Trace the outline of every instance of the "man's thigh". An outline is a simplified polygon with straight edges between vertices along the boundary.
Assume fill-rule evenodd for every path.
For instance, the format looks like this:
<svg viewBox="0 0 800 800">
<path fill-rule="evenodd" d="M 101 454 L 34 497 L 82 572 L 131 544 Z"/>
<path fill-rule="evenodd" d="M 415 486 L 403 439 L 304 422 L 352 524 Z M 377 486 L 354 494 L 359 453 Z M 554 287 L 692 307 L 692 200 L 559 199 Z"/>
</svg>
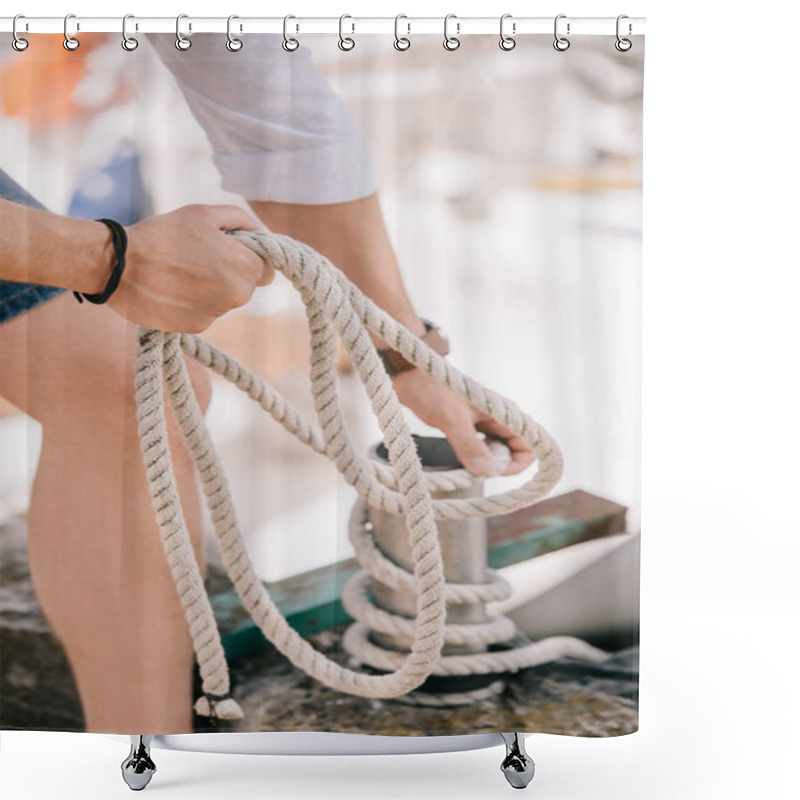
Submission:
<svg viewBox="0 0 800 800">
<path fill-rule="evenodd" d="M 71 291 L 46 286 L 0 281 L 0 395 L 39 421 L 61 423 L 78 427 L 83 424 L 99 425 L 108 420 L 119 421 L 121 410 L 128 411 L 134 407 L 134 365 L 139 327 L 106 306 L 77 302 Z M 0 169 L 0 197 L 39 208 L 44 206 Z M 206 410 L 210 397 L 210 380 L 205 369 L 189 358 L 187 367 L 202 409 Z"/>
<path fill-rule="evenodd" d="M 102 423 L 103 408 L 119 419 L 120 403 L 134 396 L 133 370 L 138 327 L 108 308 L 77 303 L 71 293 L 64 293 L 0 325 L 0 394 L 16 406 L 41 422 L 65 422 L 75 425 Z"/>
</svg>

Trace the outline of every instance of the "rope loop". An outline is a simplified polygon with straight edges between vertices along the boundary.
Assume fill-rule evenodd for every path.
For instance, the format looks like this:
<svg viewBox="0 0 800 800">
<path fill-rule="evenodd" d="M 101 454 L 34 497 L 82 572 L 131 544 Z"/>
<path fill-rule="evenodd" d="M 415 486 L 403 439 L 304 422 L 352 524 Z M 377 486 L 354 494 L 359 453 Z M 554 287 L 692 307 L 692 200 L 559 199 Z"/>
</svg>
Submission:
<svg viewBox="0 0 800 800">
<path fill-rule="evenodd" d="M 445 632 L 446 602 L 466 597 L 507 598 L 508 584 L 489 570 L 486 587 L 446 586 L 436 520 L 501 515 L 533 504 L 548 494 L 562 474 L 563 462 L 558 446 L 546 430 L 509 400 L 462 373 L 364 295 L 329 260 L 301 242 L 265 230 L 229 232 L 291 281 L 303 299 L 311 332 L 310 373 L 317 423 L 309 421 L 276 390 L 232 357 L 193 334 L 165 332 L 140 326 L 135 371 L 135 386 L 140 439 L 151 496 L 163 546 L 191 634 L 205 693 L 196 706 L 198 712 L 234 718 L 243 714 L 230 693 L 229 673 L 217 625 L 195 558 L 178 495 L 166 433 L 164 395 L 168 397 L 182 435 L 199 474 L 225 567 L 245 607 L 268 640 L 296 666 L 329 687 L 351 694 L 375 698 L 399 697 L 418 687 L 437 669 L 445 639 L 471 637 L 470 631 Z M 184 356 L 190 356 L 236 386 L 300 441 L 330 459 L 361 499 L 352 518 L 363 517 L 367 505 L 404 515 L 413 559 L 413 574 L 378 566 L 389 582 L 413 586 L 417 594 L 416 618 L 402 622 L 403 631 L 414 638 L 409 652 L 375 656 L 375 663 L 392 671 L 386 675 L 372 675 L 342 667 L 317 651 L 288 624 L 256 573 L 243 542 L 227 480 L 189 379 Z M 368 332 L 376 334 L 424 372 L 522 437 L 533 449 L 539 466 L 533 478 L 517 489 L 487 497 L 433 500 L 432 491 L 473 479 L 465 470 L 425 474 L 401 406 Z M 336 337 L 341 338 L 367 394 L 384 437 L 389 465 L 359 456 L 347 432 L 338 391 L 336 369 Z M 500 663 L 519 664 L 510 652 L 457 656 L 456 669 L 463 670 L 471 657 L 494 668 Z M 509 449 L 498 442 L 490 442 L 497 475 L 508 465 Z M 480 632 L 494 640 L 509 634 L 509 626 L 498 617 Z M 348 602 L 358 604 L 364 586 L 355 582 L 348 590 Z M 365 547 L 359 558 L 381 561 Z M 584 657 L 598 658 L 599 650 L 581 651 Z M 352 628 L 348 641 L 360 638 L 359 627 Z M 558 647 L 546 646 L 546 654 L 561 652 Z M 542 648 L 534 656 L 541 664 Z"/>
</svg>

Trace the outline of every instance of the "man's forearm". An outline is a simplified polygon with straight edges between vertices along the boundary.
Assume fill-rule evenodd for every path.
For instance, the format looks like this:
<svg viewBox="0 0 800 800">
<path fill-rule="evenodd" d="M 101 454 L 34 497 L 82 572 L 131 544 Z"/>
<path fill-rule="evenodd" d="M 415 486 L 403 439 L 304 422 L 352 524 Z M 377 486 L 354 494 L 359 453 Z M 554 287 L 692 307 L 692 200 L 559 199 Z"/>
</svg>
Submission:
<svg viewBox="0 0 800 800">
<path fill-rule="evenodd" d="M 397 261 L 386 230 L 377 193 L 351 202 L 321 205 L 290 204 L 267 201 L 251 201 L 250 206 L 272 231 L 287 235 L 305 243 L 324 255 L 372 300 L 390 315 L 418 335 L 424 335 L 425 329 L 414 309 L 403 284 Z M 373 342 L 380 347 L 386 344 L 373 335 Z"/>
<path fill-rule="evenodd" d="M 9 201 L 0 199 L 0 279 L 11 281 L 48 285 L 90 293 L 102 292 L 107 280 L 114 253 L 109 231 L 103 223 L 62 216 Z"/>
</svg>

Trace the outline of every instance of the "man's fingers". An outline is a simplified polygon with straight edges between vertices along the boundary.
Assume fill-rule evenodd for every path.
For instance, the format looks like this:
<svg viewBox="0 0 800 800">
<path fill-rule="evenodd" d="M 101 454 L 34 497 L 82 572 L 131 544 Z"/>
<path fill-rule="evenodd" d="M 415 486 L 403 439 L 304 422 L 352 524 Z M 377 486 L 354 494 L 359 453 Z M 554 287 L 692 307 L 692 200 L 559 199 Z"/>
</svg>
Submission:
<svg viewBox="0 0 800 800">
<path fill-rule="evenodd" d="M 272 267 L 267 265 L 265 261 L 249 247 L 242 243 L 228 237 L 236 248 L 241 261 L 239 262 L 244 269 L 240 274 L 247 277 L 249 281 L 253 281 L 249 285 L 250 293 L 254 289 L 256 285 L 265 285 L 271 281 L 274 275 L 274 271 Z"/>
<path fill-rule="evenodd" d="M 496 420 L 490 418 L 478 421 L 475 425 L 476 429 L 490 436 L 502 439 L 511 451 L 511 461 L 502 475 L 511 475 L 519 473 L 534 462 L 535 456 L 527 441 L 514 433 Z"/>
<path fill-rule="evenodd" d="M 261 286 L 265 286 L 269 284 L 274 280 L 275 274 L 275 268 L 265 262 L 262 262 L 262 269 L 261 276 L 257 282 L 257 285 Z"/>
<path fill-rule="evenodd" d="M 460 461 L 468 471 L 477 476 L 487 476 L 491 474 L 494 468 L 494 460 L 488 447 L 481 437 L 479 437 L 471 419 L 466 418 L 445 428 L 442 428 Z"/>
<path fill-rule="evenodd" d="M 264 227 L 245 211 L 237 206 L 225 205 L 207 207 L 213 216 L 213 222 L 221 231 L 244 230 L 258 230 Z M 270 284 L 275 276 L 275 270 L 247 246 L 240 242 L 236 242 L 237 246 L 242 248 L 247 252 L 246 258 L 254 272 L 259 275 L 255 285 L 262 286 Z"/>
<path fill-rule="evenodd" d="M 229 205 L 214 205 L 205 207 L 214 225 L 224 231 L 241 229 L 248 230 L 256 230 L 263 227 L 253 216 L 243 209 L 237 206 Z"/>
</svg>

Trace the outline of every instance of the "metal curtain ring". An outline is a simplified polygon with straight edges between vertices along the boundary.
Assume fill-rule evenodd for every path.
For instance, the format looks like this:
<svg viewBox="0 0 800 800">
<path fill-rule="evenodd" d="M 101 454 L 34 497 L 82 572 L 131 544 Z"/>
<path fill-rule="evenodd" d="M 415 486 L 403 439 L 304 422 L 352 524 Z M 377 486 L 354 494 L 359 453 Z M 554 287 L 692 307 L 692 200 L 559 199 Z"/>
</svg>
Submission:
<svg viewBox="0 0 800 800">
<path fill-rule="evenodd" d="M 559 36 L 558 27 L 559 20 L 568 18 L 564 14 L 560 14 L 555 17 L 554 26 L 554 40 L 553 45 L 555 49 L 561 52 L 566 51 L 570 46 L 570 42 L 568 38 Z M 567 21 L 567 36 L 570 32 L 570 23 Z"/>
<path fill-rule="evenodd" d="M 78 39 L 69 35 L 68 30 L 68 20 L 77 16 L 74 14 L 67 14 L 64 19 L 64 38 L 63 47 L 70 51 L 76 50 L 80 44 Z"/>
<path fill-rule="evenodd" d="M 448 36 L 448 23 L 451 18 L 457 18 L 455 14 L 447 14 L 444 20 L 444 39 L 443 44 L 444 48 L 450 51 L 455 51 L 460 45 L 460 40 L 456 37 L 452 37 Z M 460 32 L 460 23 L 456 22 L 456 33 Z"/>
<path fill-rule="evenodd" d="M 287 25 L 289 19 L 297 19 L 292 15 L 288 15 L 284 17 L 283 28 L 283 40 L 282 45 L 283 49 L 289 52 L 297 50 L 300 45 L 298 39 L 287 36 Z M 297 30 L 299 30 L 299 26 L 297 26 Z"/>
<path fill-rule="evenodd" d="M 500 36 L 499 47 L 505 51 L 513 50 L 516 45 L 515 39 L 509 36 L 504 33 L 504 23 L 507 18 L 511 18 L 512 14 L 503 14 L 500 20 Z M 512 33 L 516 33 L 515 23 L 512 22 Z"/>
<path fill-rule="evenodd" d="M 399 37 L 399 20 L 402 18 L 408 19 L 406 15 L 402 14 L 396 16 L 395 20 L 394 31 L 395 35 L 394 46 L 398 51 L 408 50 L 411 45 L 410 39 L 406 37 Z M 408 34 L 410 34 L 410 23 L 407 23 Z"/>
<path fill-rule="evenodd" d="M 232 36 L 231 31 L 231 23 L 233 19 L 239 19 L 238 15 L 232 15 L 228 17 L 227 26 L 227 39 L 226 46 L 229 51 L 235 52 L 240 51 L 243 46 L 242 40 Z"/>
<path fill-rule="evenodd" d="M 19 14 L 14 16 L 12 24 L 12 45 L 13 49 L 19 52 L 26 50 L 29 45 L 28 40 L 19 36 L 17 32 L 17 21 L 20 19 L 25 18 L 24 15 Z"/>
<path fill-rule="evenodd" d="M 629 19 L 628 15 L 621 15 L 617 17 L 616 24 L 616 37 L 615 48 L 620 52 L 626 52 L 630 50 L 632 46 L 631 40 L 627 38 L 621 38 L 620 33 L 620 22 L 624 19 Z M 628 24 L 628 33 L 630 36 L 632 29 L 630 21 Z"/>
<path fill-rule="evenodd" d="M 188 18 L 188 14 L 179 14 L 176 19 L 176 36 L 175 47 L 181 51 L 185 51 L 189 49 L 192 44 L 191 40 L 183 35 L 180 30 L 180 23 L 183 18 Z M 189 28 L 191 32 L 191 23 Z"/>
<path fill-rule="evenodd" d="M 139 44 L 138 39 L 128 36 L 126 28 L 128 19 L 134 18 L 134 15 L 130 14 L 126 14 L 123 18 L 122 25 L 122 38 L 121 45 L 123 49 L 129 52 L 136 50 Z"/>
<path fill-rule="evenodd" d="M 342 14 L 339 20 L 339 40 L 338 45 L 341 50 L 345 51 L 349 51 L 353 49 L 355 45 L 355 41 L 350 37 L 343 37 L 343 22 L 345 18 L 353 19 L 350 14 Z M 355 31 L 355 24 L 351 22 L 353 34 Z"/>
</svg>

